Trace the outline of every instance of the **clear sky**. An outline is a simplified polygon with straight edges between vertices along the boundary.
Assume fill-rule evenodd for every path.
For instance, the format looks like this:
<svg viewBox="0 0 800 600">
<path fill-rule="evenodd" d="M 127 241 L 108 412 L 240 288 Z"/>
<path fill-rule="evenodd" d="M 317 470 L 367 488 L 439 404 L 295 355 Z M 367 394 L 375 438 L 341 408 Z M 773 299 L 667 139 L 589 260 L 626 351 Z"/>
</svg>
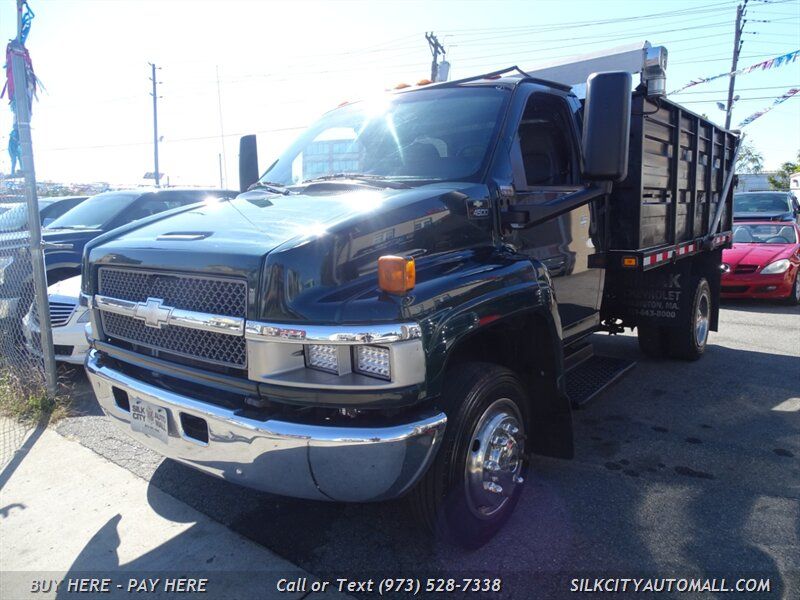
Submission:
<svg viewBox="0 0 800 600">
<path fill-rule="evenodd" d="M 223 129 L 227 184 L 237 186 L 238 135 L 257 131 L 262 170 L 301 127 L 334 106 L 406 81 L 411 83 L 430 75 L 430 54 L 423 32 L 434 31 L 446 48 L 452 79 L 515 64 L 525 68 L 560 57 L 585 53 L 646 39 L 669 50 L 667 89 L 675 89 L 692 79 L 729 71 L 737 0 L 599 1 L 595 0 L 411 2 L 346 2 L 340 1 L 300 2 L 164 0 L 110 1 L 28 0 L 36 15 L 27 44 L 37 73 L 46 88 L 33 108 L 33 136 L 38 179 L 86 182 L 140 183 L 144 172 L 153 170 L 149 61 L 159 64 L 159 133 L 162 137 L 160 166 L 174 184 L 218 185 Z M 800 0 L 749 1 L 741 67 L 800 48 Z M 800 146 L 800 94 L 744 128 L 770 168 L 795 158 Z M 800 60 L 788 66 L 738 77 L 733 126 L 792 87 L 800 87 Z M 720 123 L 725 116 L 714 103 L 726 100 L 727 78 L 670 97 Z M 4 105 L 0 110 L 0 173 L 10 170 L 6 149 L 11 122 L 11 111 Z M 0 38 L 13 38 L 16 29 L 14 0 L 0 0 Z"/>
</svg>

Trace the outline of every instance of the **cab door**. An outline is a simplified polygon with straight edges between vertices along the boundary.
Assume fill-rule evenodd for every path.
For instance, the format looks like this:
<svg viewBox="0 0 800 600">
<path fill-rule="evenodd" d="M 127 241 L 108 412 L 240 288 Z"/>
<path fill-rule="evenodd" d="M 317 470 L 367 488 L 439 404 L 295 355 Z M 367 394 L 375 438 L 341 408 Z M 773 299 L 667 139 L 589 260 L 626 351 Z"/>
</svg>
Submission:
<svg viewBox="0 0 800 600">
<path fill-rule="evenodd" d="M 590 203 L 538 225 L 522 229 L 513 229 L 505 235 L 505 241 L 513 246 L 517 251 L 543 263 L 551 275 L 558 304 L 564 338 L 572 338 L 589 332 L 599 324 L 599 312 L 603 279 L 603 269 L 589 269 L 588 257 L 595 252 L 595 242 L 593 216 L 594 208 Z M 550 201 L 580 188 L 580 162 L 578 138 L 566 99 L 552 94 L 533 92 L 528 96 L 521 114 L 510 149 L 513 175 L 513 194 L 508 200 L 511 205 L 518 202 L 527 204 Z"/>
</svg>

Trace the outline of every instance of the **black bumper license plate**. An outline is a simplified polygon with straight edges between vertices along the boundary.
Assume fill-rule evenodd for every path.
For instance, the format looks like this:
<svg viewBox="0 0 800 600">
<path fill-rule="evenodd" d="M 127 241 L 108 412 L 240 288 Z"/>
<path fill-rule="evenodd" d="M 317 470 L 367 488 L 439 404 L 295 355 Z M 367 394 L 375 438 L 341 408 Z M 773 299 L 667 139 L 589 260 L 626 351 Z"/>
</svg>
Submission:
<svg viewBox="0 0 800 600">
<path fill-rule="evenodd" d="M 168 440 L 168 422 L 166 409 L 154 405 L 138 398 L 134 398 L 131 404 L 131 427 L 133 431 L 139 432 L 158 439 L 162 442 L 166 444 Z"/>
</svg>

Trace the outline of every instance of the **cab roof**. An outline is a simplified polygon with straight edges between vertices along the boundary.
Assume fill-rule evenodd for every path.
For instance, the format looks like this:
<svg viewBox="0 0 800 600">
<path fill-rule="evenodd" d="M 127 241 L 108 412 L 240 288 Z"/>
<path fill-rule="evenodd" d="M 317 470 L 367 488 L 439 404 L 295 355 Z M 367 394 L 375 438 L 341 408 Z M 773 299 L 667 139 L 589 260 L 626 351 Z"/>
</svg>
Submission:
<svg viewBox="0 0 800 600">
<path fill-rule="evenodd" d="M 491 86 L 502 85 L 508 87 L 515 87 L 523 83 L 533 83 L 568 93 L 572 90 L 571 86 L 556 82 L 534 77 L 525 72 L 515 65 L 504 69 L 451 81 L 430 83 L 423 85 L 411 86 L 395 90 L 398 94 L 434 88 L 438 89 L 450 87 L 473 86 Z"/>
</svg>

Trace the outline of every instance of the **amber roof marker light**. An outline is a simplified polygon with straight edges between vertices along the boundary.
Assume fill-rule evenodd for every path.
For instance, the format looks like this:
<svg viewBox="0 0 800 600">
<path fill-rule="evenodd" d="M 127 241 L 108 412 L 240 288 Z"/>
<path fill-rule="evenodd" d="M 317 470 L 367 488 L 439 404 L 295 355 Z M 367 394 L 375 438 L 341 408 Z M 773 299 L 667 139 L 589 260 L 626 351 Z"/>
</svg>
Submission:
<svg viewBox="0 0 800 600">
<path fill-rule="evenodd" d="M 415 287 L 416 275 L 415 262 L 413 257 L 406 257 L 387 255 L 378 258 L 378 285 L 385 293 L 401 295 L 406 293 Z"/>
</svg>

